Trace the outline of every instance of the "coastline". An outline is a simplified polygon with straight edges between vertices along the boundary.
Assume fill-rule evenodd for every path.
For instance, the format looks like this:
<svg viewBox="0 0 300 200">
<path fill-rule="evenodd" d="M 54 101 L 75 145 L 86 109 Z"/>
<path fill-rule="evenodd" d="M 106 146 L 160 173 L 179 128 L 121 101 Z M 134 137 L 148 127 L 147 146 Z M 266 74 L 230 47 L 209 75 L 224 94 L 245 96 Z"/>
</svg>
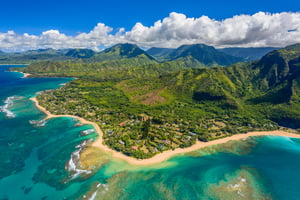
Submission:
<svg viewBox="0 0 300 200">
<path fill-rule="evenodd" d="M 19 72 L 23 74 L 23 77 L 21 78 L 27 78 L 31 76 L 32 74 L 21 72 Z"/>
<path fill-rule="evenodd" d="M 11 72 L 15 72 L 23 74 L 23 77 L 21 78 L 27 78 L 31 76 L 32 74 L 18 71 L 8 71 Z"/>
<path fill-rule="evenodd" d="M 111 153 L 113 157 L 122 159 L 133 165 L 150 165 L 159 163 L 164 161 L 170 158 L 175 155 L 195 151 L 199 149 L 213 145 L 221 144 L 225 143 L 229 141 L 240 140 L 253 136 L 282 136 L 296 138 L 300 138 L 300 134 L 286 132 L 281 130 L 269 131 L 265 131 L 249 132 L 245 134 L 238 134 L 223 138 L 207 142 L 203 142 L 197 141 L 196 144 L 186 148 L 180 148 L 173 150 L 168 150 L 158 154 L 150 158 L 146 159 L 138 159 L 131 157 L 127 156 L 108 147 L 103 144 L 103 133 L 98 124 L 94 122 L 88 121 L 80 117 L 72 115 L 56 115 L 52 114 L 38 103 L 37 99 L 34 97 L 29 99 L 35 103 L 35 106 L 39 109 L 47 115 L 46 119 L 58 117 L 70 117 L 75 118 L 84 124 L 88 124 L 93 125 L 98 134 L 98 138 L 92 145 L 92 146 L 100 148 L 107 152 Z"/>
</svg>

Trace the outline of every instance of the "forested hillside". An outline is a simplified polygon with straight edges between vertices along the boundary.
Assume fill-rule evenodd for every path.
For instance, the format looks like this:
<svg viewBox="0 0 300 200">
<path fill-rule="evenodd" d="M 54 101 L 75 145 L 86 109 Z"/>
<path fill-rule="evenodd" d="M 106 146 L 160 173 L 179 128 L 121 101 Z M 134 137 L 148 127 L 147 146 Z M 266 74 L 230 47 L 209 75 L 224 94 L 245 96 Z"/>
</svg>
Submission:
<svg viewBox="0 0 300 200">
<path fill-rule="evenodd" d="M 256 47 L 258 48 L 253 47 L 251 48 L 229 48 L 217 49 L 229 55 L 240 57 L 247 61 L 252 61 L 260 59 L 266 54 L 274 50 L 279 49 L 280 48 L 272 47 Z"/>
</svg>

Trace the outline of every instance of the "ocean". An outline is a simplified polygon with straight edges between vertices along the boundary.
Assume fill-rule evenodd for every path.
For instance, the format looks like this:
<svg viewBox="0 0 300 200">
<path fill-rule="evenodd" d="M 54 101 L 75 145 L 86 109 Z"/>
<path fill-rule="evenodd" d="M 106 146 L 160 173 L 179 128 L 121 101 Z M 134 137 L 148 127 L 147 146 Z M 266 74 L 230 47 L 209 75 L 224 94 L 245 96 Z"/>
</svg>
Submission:
<svg viewBox="0 0 300 200">
<path fill-rule="evenodd" d="M 300 139 L 275 136 L 250 137 L 240 141 L 232 141 L 225 144 L 212 146 L 193 152 L 178 155 L 158 164 L 147 166 L 135 166 L 113 157 L 109 154 L 97 148 L 89 147 L 90 143 L 98 137 L 92 125 L 81 125 L 76 119 L 68 117 L 55 118 L 44 120 L 45 115 L 35 107 L 30 98 L 36 96 L 40 91 L 58 88 L 72 79 L 65 78 L 23 78 L 21 73 L 6 71 L 11 66 L 0 66 L 0 200 L 57 200 L 64 199 L 145 200 L 190 200 L 199 199 L 208 200 L 257 199 L 300 200 Z"/>
</svg>

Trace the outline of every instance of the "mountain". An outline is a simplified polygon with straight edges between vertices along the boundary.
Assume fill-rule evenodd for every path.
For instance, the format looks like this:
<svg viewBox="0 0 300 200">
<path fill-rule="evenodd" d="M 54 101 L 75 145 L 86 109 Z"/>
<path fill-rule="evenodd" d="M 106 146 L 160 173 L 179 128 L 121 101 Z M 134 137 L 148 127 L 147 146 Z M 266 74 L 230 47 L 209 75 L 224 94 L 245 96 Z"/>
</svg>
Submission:
<svg viewBox="0 0 300 200">
<path fill-rule="evenodd" d="M 91 58 L 92 61 L 96 61 L 98 62 L 102 61 L 115 60 L 127 58 L 138 58 L 152 60 L 154 61 L 155 59 L 144 51 L 145 50 L 140 49 L 137 45 L 133 44 L 125 43 L 123 44 L 118 44 L 106 49 L 103 51 L 98 53 Z"/>
<path fill-rule="evenodd" d="M 65 56 L 65 53 L 69 50 L 64 49 L 60 50 L 50 49 L 40 49 L 36 50 L 32 50 L 21 52 L 4 53 L 0 54 L 0 63 L 9 64 L 27 64 L 39 62 L 44 61 L 59 61 L 63 60 L 72 59 L 72 57 Z"/>
<path fill-rule="evenodd" d="M 260 71 L 259 77 L 265 85 L 260 85 L 268 88 L 284 83 L 282 82 L 294 80 L 296 77 L 300 76 L 300 68 L 299 64 L 300 60 L 300 44 L 296 44 L 287 47 L 283 49 L 275 50 L 267 54 L 260 59 L 254 66 L 254 68 L 258 68 Z"/>
<path fill-rule="evenodd" d="M 191 57 L 195 59 L 203 65 L 208 66 L 214 66 L 218 65 L 225 66 L 242 61 L 243 61 L 243 59 L 229 55 L 217 50 L 213 47 L 202 44 L 196 44 L 192 45 L 183 45 L 176 49 L 170 49 L 156 48 L 148 50 L 151 52 L 154 52 L 154 55 L 157 55 L 157 59 L 164 61 L 170 61 L 185 57 Z"/>
<path fill-rule="evenodd" d="M 0 52 L 0 56 L 6 55 L 8 53 L 1 51 Z"/>
<path fill-rule="evenodd" d="M 246 61 L 251 61 L 256 60 L 261 58 L 266 54 L 274 50 L 279 49 L 275 47 L 259 47 L 257 48 L 229 48 L 215 49 L 217 50 L 227 54 L 235 57 L 242 58 Z M 176 50 L 177 49 L 167 48 L 161 48 L 153 47 L 146 51 L 149 54 L 159 60 L 163 61 L 167 59 L 172 59 L 172 58 L 168 58 L 168 53 L 169 54 Z"/>
<path fill-rule="evenodd" d="M 128 80 L 123 82 L 122 88 L 129 97 L 138 103 L 148 104 L 148 102 L 154 104 L 168 102 L 172 100 L 187 102 L 198 102 L 203 110 L 208 109 L 210 113 L 216 114 L 215 118 L 219 118 L 222 112 L 226 113 L 229 109 L 232 116 L 236 111 L 241 116 L 248 118 L 258 119 L 255 123 L 259 123 L 259 118 L 272 120 L 280 125 L 295 128 L 300 128 L 300 44 L 296 44 L 282 49 L 272 51 L 259 60 L 251 63 L 238 63 L 225 68 L 221 67 L 181 70 L 175 73 L 166 74 L 162 77 L 154 78 L 150 80 Z M 157 92 L 155 98 L 157 103 L 153 103 L 153 93 L 143 89 L 146 85 L 140 85 L 147 82 L 147 87 Z M 161 92 L 162 91 L 168 91 L 168 96 Z M 191 116 L 194 111 L 187 111 Z M 138 87 L 135 83 L 140 83 Z"/>
<path fill-rule="evenodd" d="M 229 55 L 230 55 L 243 58 L 244 59 L 247 61 L 251 61 L 256 60 L 261 58 L 266 54 L 274 50 L 279 49 L 275 47 L 259 47 L 257 48 L 228 48 L 218 49 L 218 50 L 223 52 Z"/>
<path fill-rule="evenodd" d="M 63 55 L 69 50 L 65 49 L 58 49 L 46 48 L 48 49 L 44 49 L 30 50 L 22 52 L 13 53 L 11 54 L 18 55 L 39 55 L 43 54 L 48 55 Z"/>
<path fill-rule="evenodd" d="M 295 44 L 282 49 L 276 50 L 266 54 L 263 58 L 258 61 L 253 63 L 251 66 L 253 70 L 257 71 L 257 75 L 252 80 L 253 85 L 263 93 L 248 100 L 256 105 L 262 105 L 266 106 L 263 110 L 269 118 L 281 125 L 293 128 L 300 128 L 300 57 L 300 44 Z"/>
<path fill-rule="evenodd" d="M 95 51 L 88 49 L 71 49 L 64 55 L 66 56 L 76 58 L 89 58 L 95 55 L 96 53 Z"/>
<path fill-rule="evenodd" d="M 108 48 L 101 52 L 96 52 L 92 50 L 88 49 L 62 49 L 58 50 L 52 49 L 45 49 L 31 50 L 22 52 L 12 53 L 0 53 L 0 63 L 4 63 L 7 64 L 11 63 L 16 64 L 26 64 L 42 62 L 55 61 L 60 61 L 84 63 L 94 63 L 99 62 L 116 60 L 125 59 L 134 59 L 134 62 L 128 61 L 132 64 L 135 63 L 138 65 L 143 64 L 147 64 L 156 63 L 155 59 L 137 46 L 132 44 L 118 44 L 114 46 L 109 48 Z"/>
<path fill-rule="evenodd" d="M 170 48 L 163 48 L 153 47 L 149 49 L 146 52 L 150 55 L 158 59 L 162 59 L 167 55 L 176 49 Z"/>
</svg>

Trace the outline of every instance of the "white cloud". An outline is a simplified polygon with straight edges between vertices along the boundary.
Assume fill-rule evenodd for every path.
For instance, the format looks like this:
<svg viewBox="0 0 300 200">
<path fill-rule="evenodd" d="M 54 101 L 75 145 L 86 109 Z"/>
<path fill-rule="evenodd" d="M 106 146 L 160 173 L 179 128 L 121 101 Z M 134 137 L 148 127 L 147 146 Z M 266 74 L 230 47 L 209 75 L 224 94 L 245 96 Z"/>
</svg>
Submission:
<svg viewBox="0 0 300 200">
<path fill-rule="evenodd" d="M 146 27 L 139 23 L 130 31 L 126 33 L 126 39 L 147 46 L 176 47 L 182 44 L 202 43 L 218 47 L 233 46 L 255 47 L 256 46 L 285 46 L 291 44 L 300 42 L 300 13 L 286 13 L 286 12 L 275 14 L 260 12 L 253 15 L 240 15 L 220 21 L 215 20 L 205 16 L 198 18 L 187 18 L 184 14 L 172 13 L 166 18 L 161 21 L 157 21 L 152 27 Z"/>
<path fill-rule="evenodd" d="M 272 14 L 270 13 L 259 12 L 253 15 L 239 15 L 219 21 L 205 16 L 198 18 L 188 18 L 183 14 L 172 12 L 169 16 L 156 22 L 150 27 L 145 26 L 141 23 L 137 23 L 131 30 L 127 31 L 121 27 L 115 34 L 111 34 L 114 29 L 102 23 L 98 23 L 89 33 L 81 33 L 75 36 L 68 36 L 56 30 L 47 30 L 40 35 L 16 34 L 13 30 L 6 33 L 0 33 L 0 49 L 10 51 L 44 48 L 89 48 L 96 49 L 100 46 L 109 46 L 118 43 L 125 42 L 134 43 L 146 48 L 154 46 L 161 47 L 177 47 L 183 44 L 203 43 L 217 47 L 229 47 L 234 46 L 245 47 L 276 46 L 280 47 L 300 42 L 300 13 L 285 12 Z"/>
</svg>

